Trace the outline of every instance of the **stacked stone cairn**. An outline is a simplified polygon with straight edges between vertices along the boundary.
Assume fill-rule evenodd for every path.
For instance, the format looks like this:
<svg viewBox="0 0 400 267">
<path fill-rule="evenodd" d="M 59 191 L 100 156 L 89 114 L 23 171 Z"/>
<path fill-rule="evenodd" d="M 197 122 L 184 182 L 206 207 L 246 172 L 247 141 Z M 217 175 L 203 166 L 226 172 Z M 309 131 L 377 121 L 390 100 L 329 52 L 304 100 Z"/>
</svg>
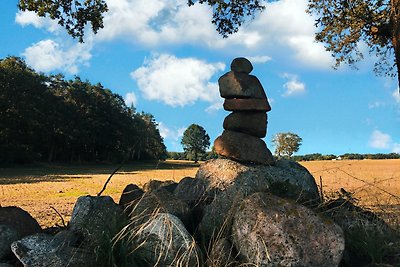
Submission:
<svg viewBox="0 0 400 267">
<path fill-rule="evenodd" d="M 220 77 L 218 81 L 221 98 L 225 98 L 224 109 L 233 112 L 225 118 L 223 125 L 224 131 L 214 142 L 214 147 L 217 154 L 241 162 L 249 162 L 268 165 L 274 165 L 274 158 L 262 138 L 266 136 L 267 122 L 267 112 L 271 110 L 266 94 L 258 78 L 249 74 L 253 69 L 251 62 L 245 58 L 240 57 L 233 60 L 231 64 L 231 71 Z"/>
</svg>

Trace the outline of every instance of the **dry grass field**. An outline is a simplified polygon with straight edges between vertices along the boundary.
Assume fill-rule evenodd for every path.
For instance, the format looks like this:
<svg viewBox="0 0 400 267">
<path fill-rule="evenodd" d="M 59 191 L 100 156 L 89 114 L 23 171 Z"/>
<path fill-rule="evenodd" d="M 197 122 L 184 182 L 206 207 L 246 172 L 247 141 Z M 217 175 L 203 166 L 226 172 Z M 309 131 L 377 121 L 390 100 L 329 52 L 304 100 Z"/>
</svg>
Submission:
<svg viewBox="0 0 400 267">
<path fill-rule="evenodd" d="M 101 166 L 51 166 L 28 168 L 18 168 L 0 169 L 0 206 L 18 206 L 29 212 L 43 226 L 51 226 L 57 224 L 61 224 L 61 219 L 54 210 L 55 209 L 62 215 L 66 222 L 69 220 L 74 204 L 79 196 L 86 195 L 97 195 L 102 189 L 109 176 L 119 166 L 113 165 Z M 124 166 L 113 176 L 102 195 L 109 195 L 118 203 L 121 194 L 124 188 L 127 184 L 132 183 L 142 186 L 149 180 L 159 180 L 163 181 L 170 180 L 178 181 L 187 176 L 194 177 L 199 165 L 183 161 L 166 161 L 168 162 L 158 164 L 154 163 L 131 165 Z"/>
<path fill-rule="evenodd" d="M 82 195 L 95 195 L 100 192 L 106 180 L 117 166 L 112 165 L 102 166 L 51 166 L 12 169 L 0 168 L 0 205 L 5 206 L 16 205 L 26 210 L 44 226 L 50 226 L 61 222 L 60 217 L 56 214 L 55 209 L 68 221 L 74 204 L 77 198 Z M 358 204 L 372 209 L 378 212 L 383 212 L 387 219 L 400 218 L 400 160 L 353 160 L 351 161 L 326 161 L 300 162 L 315 176 L 318 185 L 321 177 L 325 197 L 331 196 L 342 188 L 352 193 L 354 198 L 359 200 Z M 153 163 L 123 166 L 113 177 L 102 195 L 110 195 L 117 203 L 124 187 L 130 183 L 141 185 L 150 180 L 171 180 L 178 181 L 186 176 L 194 177 L 199 165 L 188 162 L 172 161 L 158 164 Z"/>
<path fill-rule="evenodd" d="M 321 161 L 299 162 L 308 169 L 315 178 L 318 185 L 322 179 L 322 187 L 325 196 L 329 198 L 337 195 L 341 188 L 352 194 L 352 196 L 358 205 L 370 209 L 379 214 L 387 221 L 398 226 L 400 225 L 400 159 L 393 160 L 352 160 L 330 161 Z"/>
</svg>

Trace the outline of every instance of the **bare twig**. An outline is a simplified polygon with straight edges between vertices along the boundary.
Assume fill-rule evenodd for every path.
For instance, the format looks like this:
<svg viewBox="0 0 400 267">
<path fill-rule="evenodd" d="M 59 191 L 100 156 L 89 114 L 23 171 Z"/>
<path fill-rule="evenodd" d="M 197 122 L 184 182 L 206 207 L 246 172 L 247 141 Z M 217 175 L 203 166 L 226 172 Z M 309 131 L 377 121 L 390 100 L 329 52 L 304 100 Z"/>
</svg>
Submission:
<svg viewBox="0 0 400 267">
<path fill-rule="evenodd" d="M 324 202 L 324 199 L 323 186 L 322 176 L 320 176 L 320 193 L 321 201 Z"/>
<path fill-rule="evenodd" d="M 97 195 L 97 196 L 101 196 L 101 195 L 106 189 L 106 187 L 115 173 L 123 166 L 121 165 L 115 169 L 109 177 L 105 183 L 102 189 Z"/>
<path fill-rule="evenodd" d="M 65 221 L 61 214 L 52 206 L 49 207 L 54 210 L 59 216 L 61 219 L 61 220 L 63 227 L 66 227 Z"/>
</svg>

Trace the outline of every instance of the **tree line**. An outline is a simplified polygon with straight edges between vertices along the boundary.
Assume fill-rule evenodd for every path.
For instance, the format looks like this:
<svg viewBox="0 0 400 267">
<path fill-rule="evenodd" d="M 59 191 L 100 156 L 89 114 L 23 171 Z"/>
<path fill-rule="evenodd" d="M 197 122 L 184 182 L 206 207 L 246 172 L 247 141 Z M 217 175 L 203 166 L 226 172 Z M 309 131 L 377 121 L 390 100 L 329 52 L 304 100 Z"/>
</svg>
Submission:
<svg viewBox="0 0 400 267">
<path fill-rule="evenodd" d="M 292 159 L 296 161 L 304 161 L 325 160 L 336 160 L 340 159 L 345 160 L 354 160 L 375 159 L 400 159 L 400 154 L 396 153 L 390 153 L 386 154 L 382 153 L 372 154 L 366 154 L 348 153 L 337 156 L 332 154 L 327 155 L 323 155 L 319 153 L 313 153 L 315 154 L 298 155 L 292 156 Z"/>
<path fill-rule="evenodd" d="M 34 71 L 19 57 L 9 57 L 0 60 L 0 163 L 22 163 L 34 161 L 63 162 L 81 162 L 104 161 L 117 162 L 130 160 L 153 159 L 162 159 L 167 157 L 166 149 L 154 118 L 150 113 L 137 112 L 133 106 L 128 107 L 121 96 L 104 87 L 99 83 L 93 84 L 78 77 L 67 81 L 62 74 L 48 76 Z"/>
</svg>

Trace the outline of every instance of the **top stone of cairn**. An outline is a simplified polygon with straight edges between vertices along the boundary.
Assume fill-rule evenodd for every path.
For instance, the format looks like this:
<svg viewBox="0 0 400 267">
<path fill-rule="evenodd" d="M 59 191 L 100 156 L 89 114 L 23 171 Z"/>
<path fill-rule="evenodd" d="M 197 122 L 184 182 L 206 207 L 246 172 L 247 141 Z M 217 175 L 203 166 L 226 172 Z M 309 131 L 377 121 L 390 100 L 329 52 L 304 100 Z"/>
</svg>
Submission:
<svg viewBox="0 0 400 267">
<path fill-rule="evenodd" d="M 240 72 L 249 74 L 253 69 L 253 67 L 250 61 L 247 59 L 243 57 L 239 57 L 234 59 L 231 64 L 231 70 L 234 72 Z"/>
</svg>

